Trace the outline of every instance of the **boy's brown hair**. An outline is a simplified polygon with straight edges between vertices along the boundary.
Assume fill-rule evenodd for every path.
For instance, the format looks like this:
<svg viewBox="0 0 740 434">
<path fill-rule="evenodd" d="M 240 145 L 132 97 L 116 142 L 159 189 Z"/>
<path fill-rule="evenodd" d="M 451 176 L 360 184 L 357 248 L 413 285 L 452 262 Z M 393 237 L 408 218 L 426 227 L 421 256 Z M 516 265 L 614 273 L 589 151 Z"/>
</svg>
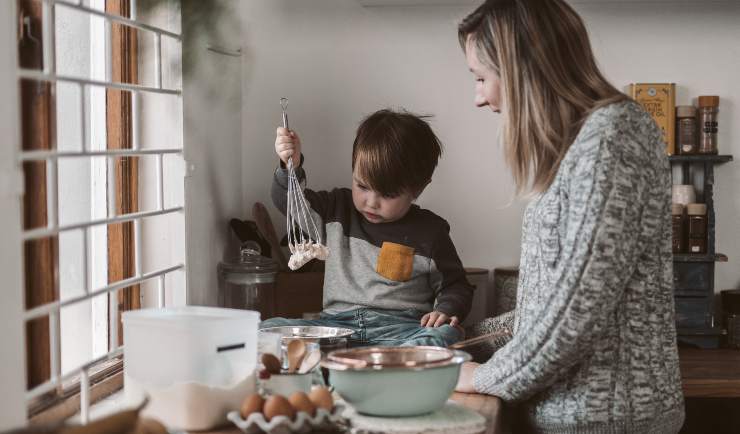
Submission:
<svg viewBox="0 0 740 434">
<path fill-rule="evenodd" d="M 358 177 L 370 188 L 387 197 L 395 197 L 405 192 L 418 196 L 430 181 L 442 152 L 442 144 L 423 117 L 404 111 L 395 111 L 388 109 L 382 109 L 366 117 L 359 126 L 353 146 L 352 161 L 352 168 L 357 170 Z"/>
</svg>

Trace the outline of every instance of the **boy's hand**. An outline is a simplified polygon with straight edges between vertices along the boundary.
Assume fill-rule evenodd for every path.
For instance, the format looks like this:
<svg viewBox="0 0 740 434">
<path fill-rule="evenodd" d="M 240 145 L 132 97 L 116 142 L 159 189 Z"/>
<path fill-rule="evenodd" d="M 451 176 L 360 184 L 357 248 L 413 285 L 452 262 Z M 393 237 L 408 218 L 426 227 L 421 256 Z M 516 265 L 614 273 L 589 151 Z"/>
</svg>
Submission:
<svg viewBox="0 0 740 434">
<path fill-rule="evenodd" d="M 287 164 L 292 155 L 293 159 L 293 164 L 294 168 L 298 168 L 300 164 L 301 148 L 301 140 L 295 132 L 279 126 L 276 133 L 275 148 L 277 154 L 283 163 Z"/>
<path fill-rule="evenodd" d="M 451 317 L 444 313 L 438 311 L 434 311 L 424 315 L 421 319 L 420 323 L 422 327 L 438 327 L 449 322 L 451 326 L 455 327 L 459 324 L 459 320 L 457 316 L 451 316 Z"/>
</svg>

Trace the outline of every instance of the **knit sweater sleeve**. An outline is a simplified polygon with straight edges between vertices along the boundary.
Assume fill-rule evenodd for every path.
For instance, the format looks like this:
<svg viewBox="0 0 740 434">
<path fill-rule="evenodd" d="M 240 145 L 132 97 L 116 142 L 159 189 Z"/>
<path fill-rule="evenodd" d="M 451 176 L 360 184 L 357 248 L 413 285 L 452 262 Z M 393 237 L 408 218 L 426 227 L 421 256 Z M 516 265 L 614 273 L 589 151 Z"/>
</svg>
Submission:
<svg viewBox="0 0 740 434">
<path fill-rule="evenodd" d="M 543 306 L 534 317 L 519 318 L 517 330 L 511 341 L 474 372 L 474 385 L 478 392 L 499 396 L 506 401 L 523 400 L 546 388 L 591 354 L 595 342 L 604 332 L 604 318 L 613 315 L 624 293 L 628 279 L 635 270 L 641 247 L 637 236 L 648 197 L 649 177 L 639 139 L 630 135 L 629 126 L 602 126 L 581 135 L 572 146 L 575 164 L 560 168 L 560 187 L 567 198 L 567 207 L 559 217 L 564 220 L 559 254 L 549 283 L 552 287 L 545 299 L 536 301 Z"/>
</svg>

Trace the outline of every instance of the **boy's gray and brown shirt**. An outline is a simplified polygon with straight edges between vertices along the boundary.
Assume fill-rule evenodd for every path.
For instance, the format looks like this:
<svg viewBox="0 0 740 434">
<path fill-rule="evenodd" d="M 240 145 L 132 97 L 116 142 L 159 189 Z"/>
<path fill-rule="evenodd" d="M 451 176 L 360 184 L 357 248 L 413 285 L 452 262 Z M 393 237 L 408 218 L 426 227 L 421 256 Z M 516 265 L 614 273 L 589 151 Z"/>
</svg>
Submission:
<svg viewBox="0 0 740 434">
<path fill-rule="evenodd" d="M 471 308 L 473 288 L 466 279 L 464 269 L 449 234 L 449 226 L 446 221 L 432 212 L 413 205 L 405 216 L 394 222 L 376 224 L 368 222 L 354 207 L 351 189 L 339 188 L 331 191 L 316 191 L 305 188 L 304 193 L 311 206 L 313 217 L 324 231 L 323 236 L 331 252 L 325 264 L 323 300 L 324 312 L 333 314 L 358 308 L 401 310 L 414 310 L 424 313 L 436 310 L 463 320 Z M 272 184 L 272 200 L 281 212 L 286 213 L 288 174 L 284 168 L 278 166 Z M 305 171 L 301 167 L 295 171 L 301 180 L 305 180 Z"/>
</svg>

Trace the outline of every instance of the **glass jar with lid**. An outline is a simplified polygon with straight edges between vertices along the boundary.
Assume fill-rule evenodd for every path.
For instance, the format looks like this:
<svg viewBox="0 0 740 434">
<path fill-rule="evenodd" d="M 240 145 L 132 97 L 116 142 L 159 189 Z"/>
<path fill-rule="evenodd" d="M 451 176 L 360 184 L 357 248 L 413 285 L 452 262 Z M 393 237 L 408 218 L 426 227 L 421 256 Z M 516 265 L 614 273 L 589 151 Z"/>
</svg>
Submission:
<svg viewBox="0 0 740 434">
<path fill-rule="evenodd" d="M 219 291 L 219 305 L 223 307 L 259 311 L 262 320 L 275 316 L 275 286 L 278 264 L 270 258 L 261 255 L 259 245 L 255 242 L 247 241 L 241 245 L 239 254 L 223 261 L 218 264 Z"/>
<path fill-rule="evenodd" d="M 699 108 L 700 134 L 699 141 L 698 152 L 702 154 L 718 154 L 718 145 L 717 140 L 718 126 L 719 96 L 701 96 L 698 98 Z"/>
<path fill-rule="evenodd" d="M 677 149 L 678 153 L 686 155 L 695 154 L 698 152 L 696 115 L 696 108 L 693 106 L 676 106 L 676 135 Z"/>
</svg>

